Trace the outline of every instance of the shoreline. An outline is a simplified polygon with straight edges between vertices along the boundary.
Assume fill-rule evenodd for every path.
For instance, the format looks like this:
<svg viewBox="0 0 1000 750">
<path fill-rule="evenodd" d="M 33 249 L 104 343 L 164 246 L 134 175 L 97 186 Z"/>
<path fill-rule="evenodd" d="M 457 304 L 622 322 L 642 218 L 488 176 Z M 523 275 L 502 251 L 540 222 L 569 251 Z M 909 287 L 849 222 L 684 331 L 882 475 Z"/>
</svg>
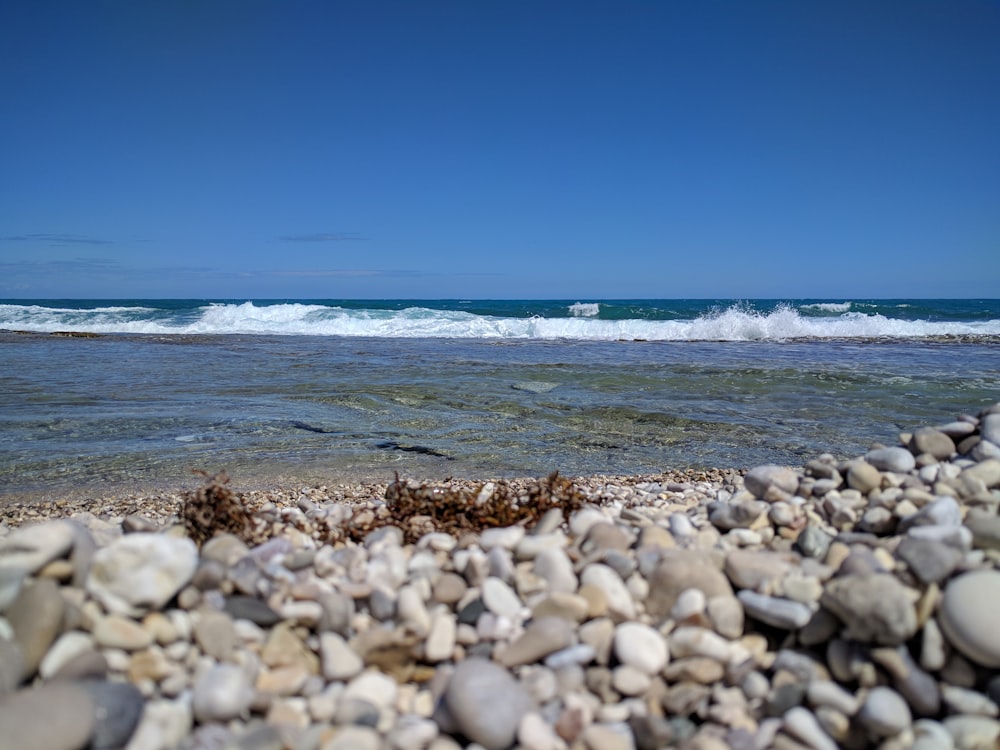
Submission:
<svg viewBox="0 0 1000 750">
<path fill-rule="evenodd" d="M 204 481 L 193 471 L 190 483 L 183 487 L 167 482 L 141 488 L 119 485 L 103 489 L 98 483 L 91 487 L 65 491 L 55 490 L 0 494 L 0 524 L 19 526 L 26 522 L 66 517 L 79 513 L 90 513 L 99 518 L 147 513 L 161 521 L 178 514 L 185 494 L 195 491 Z M 305 495 L 318 502 L 334 502 L 352 505 L 372 501 L 381 501 L 394 478 L 353 478 L 346 472 L 331 477 L 324 483 L 303 482 L 284 474 L 271 474 L 249 479 L 245 477 L 231 478 L 228 485 L 232 491 L 246 497 L 250 507 L 259 507 L 268 503 L 291 508 L 300 496 Z M 671 469 L 658 473 L 625 475 L 593 474 L 566 478 L 595 492 L 601 486 L 628 488 L 652 483 L 685 485 L 696 482 L 717 484 L 721 487 L 743 475 L 746 470 L 710 468 L 706 469 Z M 469 488 L 499 481 L 522 487 L 540 477 L 504 477 L 462 478 L 400 475 L 400 479 Z"/>
</svg>

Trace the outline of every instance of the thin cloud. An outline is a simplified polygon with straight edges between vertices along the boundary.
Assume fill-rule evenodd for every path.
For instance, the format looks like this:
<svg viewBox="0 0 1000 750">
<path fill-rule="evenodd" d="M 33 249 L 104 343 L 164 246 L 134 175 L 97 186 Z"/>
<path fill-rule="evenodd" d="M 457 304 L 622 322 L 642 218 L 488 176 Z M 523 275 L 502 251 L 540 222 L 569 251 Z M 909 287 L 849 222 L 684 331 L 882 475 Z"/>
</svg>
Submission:
<svg viewBox="0 0 1000 750">
<path fill-rule="evenodd" d="M 16 242 L 33 242 L 60 245 L 84 244 L 89 245 L 109 245 L 114 243 L 110 240 L 81 235 L 57 233 L 31 233 L 19 235 L 11 235 L 0 237 L 0 240 Z"/>
<path fill-rule="evenodd" d="M 283 241 L 296 242 L 330 242 L 353 241 L 365 239 L 353 233 L 311 233 L 309 234 L 286 235 L 279 238 Z"/>
</svg>

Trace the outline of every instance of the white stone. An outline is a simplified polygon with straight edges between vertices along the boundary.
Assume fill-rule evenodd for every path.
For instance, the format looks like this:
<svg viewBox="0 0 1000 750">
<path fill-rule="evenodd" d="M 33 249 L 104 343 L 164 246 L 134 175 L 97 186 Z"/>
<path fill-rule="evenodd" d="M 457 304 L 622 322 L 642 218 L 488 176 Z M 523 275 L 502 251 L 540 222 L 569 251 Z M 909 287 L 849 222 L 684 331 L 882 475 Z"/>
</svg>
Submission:
<svg viewBox="0 0 1000 750">
<path fill-rule="evenodd" d="M 0 570 L 20 570 L 30 573 L 34 573 L 51 561 L 64 557 L 72 547 L 75 537 L 73 525 L 70 521 L 58 520 L 16 528 L 0 541 Z"/>
<path fill-rule="evenodd" d="M 320 635 L 320 644 L 321 666 L 323 675 L 327 680 L 336 681 L 348 680 L 360 674 L 364 667 L 362 659 L 339 634 L 331 632 L 325 632 Z"/>
<path fill-rule="evenodd" d="M 634 619 L 636 615 L 635 604 L 624 582 L 616 571 L 603 563 L 590 563 L 583 571 L 580 578 L 581 584 L 594 586 L 602 590 L 606 597 L 609 610 L 616 618 L 623 620 L 629 620 Z"/>
<path fill-rule="evenodd" d="M 398 688 L 397 682 L 387 675 L 375 669 L 369 669 L 349 682 L 343 694 L 344 699 L 352 698 L 365 700 L 381 709 L 395 705 Z"/>
<path fill-rule="evenodd" d="M 428 662 L 434 663 L 451 659 L 456 644 L 457 622 L 454 614 L 442 607 L 435 610 L 431 618 L 430 628 L 425 645 L 425 658 Z"/>
<path fill-rule="evenodd" d="M 511 526 L 507 527 L 489 528 L 484 530 L 480 535 L 480 546 L 487 551 L 495 547 L 499 547 L 509 550 L 513 550 L 525 535 L 525 529 L 521 526 Z"/>
<path fill-rule="evenodd" d="M 222 664 L 211 667 L 196 679 L 192 696 L 192 708 L 195 717 L 201 722 L 226 721 L 240 717 L 247 713 L 254 698 L 254 689 L 253 682 L 242 667 L 230 664 Z"/>
<path fill-rule="evenodd" d="M 623 622 L 616 627 L 613 642 L 614 652 L 620 662 L 633 667 L 649 675 L 656 675 L 666 664 L 669 657 L 667 643 L 663 636 L 651 627 L 637 622 Z"/>
<path fill-rule="evenodd" d="M 505 616 L 512 619 L 519 618 L 523 605 L 520 599 L 511 587 L 500 579 L 494 576 L 490 576 L 483 582 L 481 592 L 483 602 L 488 610 L 498 616 Z"/>
<path fill-rule="evenodd" d="M 198 552 L 194 542 L 186 538 L 150 533 L 137 533 L 127 535 L 98 550 L 94 557 L 87 581 L 87 590 L 104 605 L 108 611 L 137 616 L 150 609 L 161 609 L 191 579 L 198 564 Z"/>
</svg>

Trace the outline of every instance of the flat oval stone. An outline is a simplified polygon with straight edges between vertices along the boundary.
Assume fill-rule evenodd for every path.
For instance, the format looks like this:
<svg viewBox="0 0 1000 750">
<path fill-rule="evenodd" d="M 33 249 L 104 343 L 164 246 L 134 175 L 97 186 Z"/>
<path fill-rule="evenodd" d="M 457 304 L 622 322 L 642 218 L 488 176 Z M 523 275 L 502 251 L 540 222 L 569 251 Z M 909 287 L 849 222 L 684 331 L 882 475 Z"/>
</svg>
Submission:
<svg viewBox="0 0 1000 750">
<path fill-rule="evenodd" d="M 96 714 L 94 702 L 87 690 L 74 682 L 52 682 L 6 696 L 0 702 L 0 726 L 3 730 L 1 741 L 4 748 L 31 750 L 80 750 L 88 746 L 94 730 Z"/>
<path fill-rule="evenodd" d="M 878 448 L 868 452 L 865 456 L 865 460 L 881 471 L 890 471 L 896 473 L 907 473 L 913 470 L 916 465 L 915 457 L 909 450 L 896 446 L 891 447 Z"/>
<path fill-rule="evenodd" d="M 575 633 L 573 623 L 563 617 L 543 617 L 532 621 L 523 634 L 503 651 L 498 661 L 509 667 L 532 663 L 541 659 L 550 654 L 575 644 Z"/>
<path fill-rule="evenodd" d="M 1000 668 L 1000 628 L 996 627 L 1000 619 L 1000 570 L 980 570 L 964 574 L 952 580 L 945 588 L 939 612 L 940 625 L 950 643 L 964 655 L 980 665 L 993 668 Z"/>
</svg>

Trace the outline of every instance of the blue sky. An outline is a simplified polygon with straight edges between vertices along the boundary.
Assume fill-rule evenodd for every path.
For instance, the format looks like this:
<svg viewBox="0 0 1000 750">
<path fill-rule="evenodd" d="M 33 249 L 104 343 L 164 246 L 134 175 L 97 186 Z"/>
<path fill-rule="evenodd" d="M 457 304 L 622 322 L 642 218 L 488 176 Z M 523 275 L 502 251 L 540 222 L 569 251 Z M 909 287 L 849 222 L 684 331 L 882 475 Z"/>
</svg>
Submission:
<svg viewBox="0 0 1000 750">
<path fill-rule="evenodd" d="M 0 0 L 0 297 L 363 298 L 1000 297 L 1000 4 L 994 0 L 570 1 L 357 2 L 280 0 Z"/>
</svg>

